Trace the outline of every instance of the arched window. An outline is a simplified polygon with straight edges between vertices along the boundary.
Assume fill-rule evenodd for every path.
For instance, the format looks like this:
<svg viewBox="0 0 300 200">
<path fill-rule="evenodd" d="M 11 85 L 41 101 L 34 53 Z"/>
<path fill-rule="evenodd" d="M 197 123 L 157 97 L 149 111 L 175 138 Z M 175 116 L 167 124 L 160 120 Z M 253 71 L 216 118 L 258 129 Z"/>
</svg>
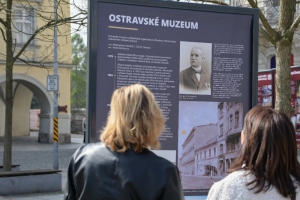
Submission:
<svg viewBox="0 0 300 200">
<path fill-rule="evenodd" d="M 271 69 L 276 68 L 276 58 L 277 57 L 273 56 L 270 61 L 270 67 Z"/>
<path fill-rule="evenodd" d="M 270 68 L 272 69 L 276 68 L 276 56 L 273 56 L 270 61 Z M 294 66 L 294 56 L 295 55 L 291 54 L 290 59 L 290 66 Z"/>
</svg>

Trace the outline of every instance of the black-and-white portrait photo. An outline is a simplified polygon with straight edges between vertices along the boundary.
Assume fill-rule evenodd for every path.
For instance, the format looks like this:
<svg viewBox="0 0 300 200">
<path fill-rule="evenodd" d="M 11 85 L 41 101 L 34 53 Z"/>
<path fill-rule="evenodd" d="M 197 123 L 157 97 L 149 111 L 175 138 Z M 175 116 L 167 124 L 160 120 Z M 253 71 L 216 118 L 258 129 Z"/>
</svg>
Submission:
<svg viewBox="0 0 300 200">
<path fill-rule="evenodd" d="M 178 166 L 181 176 L 183 189 L 189 190 L 190 189 L 209 189 L 213 183 L 220 180 L 226 176 L 226 173 L 233 161 L 237 156 L 238 151 L 241 145 L 240 142 L 241 133 L 243 124 L 243 104 L 239 102 L 202 102 L 180 101 L 179 106 L 178 155 Z"/>
<path fill-rule="evenodd" d="M 180 44 L 180 64 L 179 87 L 179 94 L 186 94 L 207 95 L 211 95 L 211 84 L 212 48 L 212 43 L 187 42 L 181 41 Z"/>
</svg>

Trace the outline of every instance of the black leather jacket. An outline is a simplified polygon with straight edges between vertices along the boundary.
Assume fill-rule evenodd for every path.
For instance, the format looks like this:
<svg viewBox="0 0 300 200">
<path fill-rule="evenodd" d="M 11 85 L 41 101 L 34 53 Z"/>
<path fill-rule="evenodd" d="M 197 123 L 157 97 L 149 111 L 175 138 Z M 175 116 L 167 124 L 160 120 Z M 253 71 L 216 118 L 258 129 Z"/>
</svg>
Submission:
<svg viewBox="0 0 300 200">
<path fill-rule="evenodd" d="M 71 200 L 75 199 L 86 200 L 184 200 L 178 168 L 173 164 L 165 159 L 156 155 L 146 148 L 142 153 L 137 153 L 132 150 L 127 150 L 125 153 L 113 152 L 102 143 L 95 143 L 80 147 L 74 154 L 70 162 L 68 170 L 68 181 L 65 193 L 65 200 Z"/>
</svg>

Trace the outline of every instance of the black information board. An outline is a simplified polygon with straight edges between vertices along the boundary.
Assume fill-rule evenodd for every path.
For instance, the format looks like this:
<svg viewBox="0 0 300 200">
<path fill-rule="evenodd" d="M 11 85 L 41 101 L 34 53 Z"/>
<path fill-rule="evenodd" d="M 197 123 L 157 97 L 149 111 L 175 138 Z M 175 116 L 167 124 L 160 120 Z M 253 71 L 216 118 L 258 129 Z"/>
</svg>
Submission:
<svg viewBox="0 0 300 200">
<path fill-rule="evenodd" d="M 101 128 L 105 123 L 109 109 L 111 96 L 116 88 L 136 83 L 144 84 L 153 92 L 167 120 L 165 129 L 160 138 L 162 149 L 154 152 L 177 165 L 181 174 L 183 187 L 186 196 L 206 195 L 213 182 L 223 179 L 240 146 L 240 133 L 242 129 L 244 115 L 252 106 L 257 104 L 257 67 L 258 45 L 258 10 L 254 9 L 172 2 L 144 1 L 108 1 L 96 0 L 89 3 L 89 29 L 88 42 L 89 50 L 88 105 L 88 124 L 89 142 L 98 142 Z"/>
</svg>

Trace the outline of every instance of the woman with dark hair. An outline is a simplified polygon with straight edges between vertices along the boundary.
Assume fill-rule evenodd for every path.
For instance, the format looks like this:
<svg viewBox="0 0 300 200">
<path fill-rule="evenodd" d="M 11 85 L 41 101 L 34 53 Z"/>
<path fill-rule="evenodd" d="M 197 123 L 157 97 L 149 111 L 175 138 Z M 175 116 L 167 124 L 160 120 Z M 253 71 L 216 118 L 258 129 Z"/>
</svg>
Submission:
<svg viewBox="0 0 300 200">
<path fill-rule="evenodd" d="M 68 168 L 68 182 L 65 196 L 65 200 L 161 200 L 184 200 L 182 188 L 178 169 L 173 163 L 153 153 L 150 148 L 157 149 L 160 145 L 158 138 L 161 134 L 164 128 L 165 119 L 151 91 L 143 85 L 136 84 L 114 90 L 110 106 L 110 110 L 106 125 L 103 129 L 100 138 L 103 143 L 95 143 L 86 145 L 79 148 L 73 155 Z"/>
<path fill-rule="evenodd" d="M 241 134 L 241 140 L 242 146 L 240 154 L 235 160 L 228 171 L 229 175 L 222 180 L 214 184 L 211 188 L 208 195 L 208 200 L 215 199 L 219 200 L 226 199 L 271 199 L 269 200 L 285 199 L 300 200 L 300 165 L 297 159 L 297 151 L 295 130 L 289 118 L 283 113 L 270 108 L 257 106 L 253 108 L 246 114 L 244 122 L 244 127 Z"/>
</svg>

